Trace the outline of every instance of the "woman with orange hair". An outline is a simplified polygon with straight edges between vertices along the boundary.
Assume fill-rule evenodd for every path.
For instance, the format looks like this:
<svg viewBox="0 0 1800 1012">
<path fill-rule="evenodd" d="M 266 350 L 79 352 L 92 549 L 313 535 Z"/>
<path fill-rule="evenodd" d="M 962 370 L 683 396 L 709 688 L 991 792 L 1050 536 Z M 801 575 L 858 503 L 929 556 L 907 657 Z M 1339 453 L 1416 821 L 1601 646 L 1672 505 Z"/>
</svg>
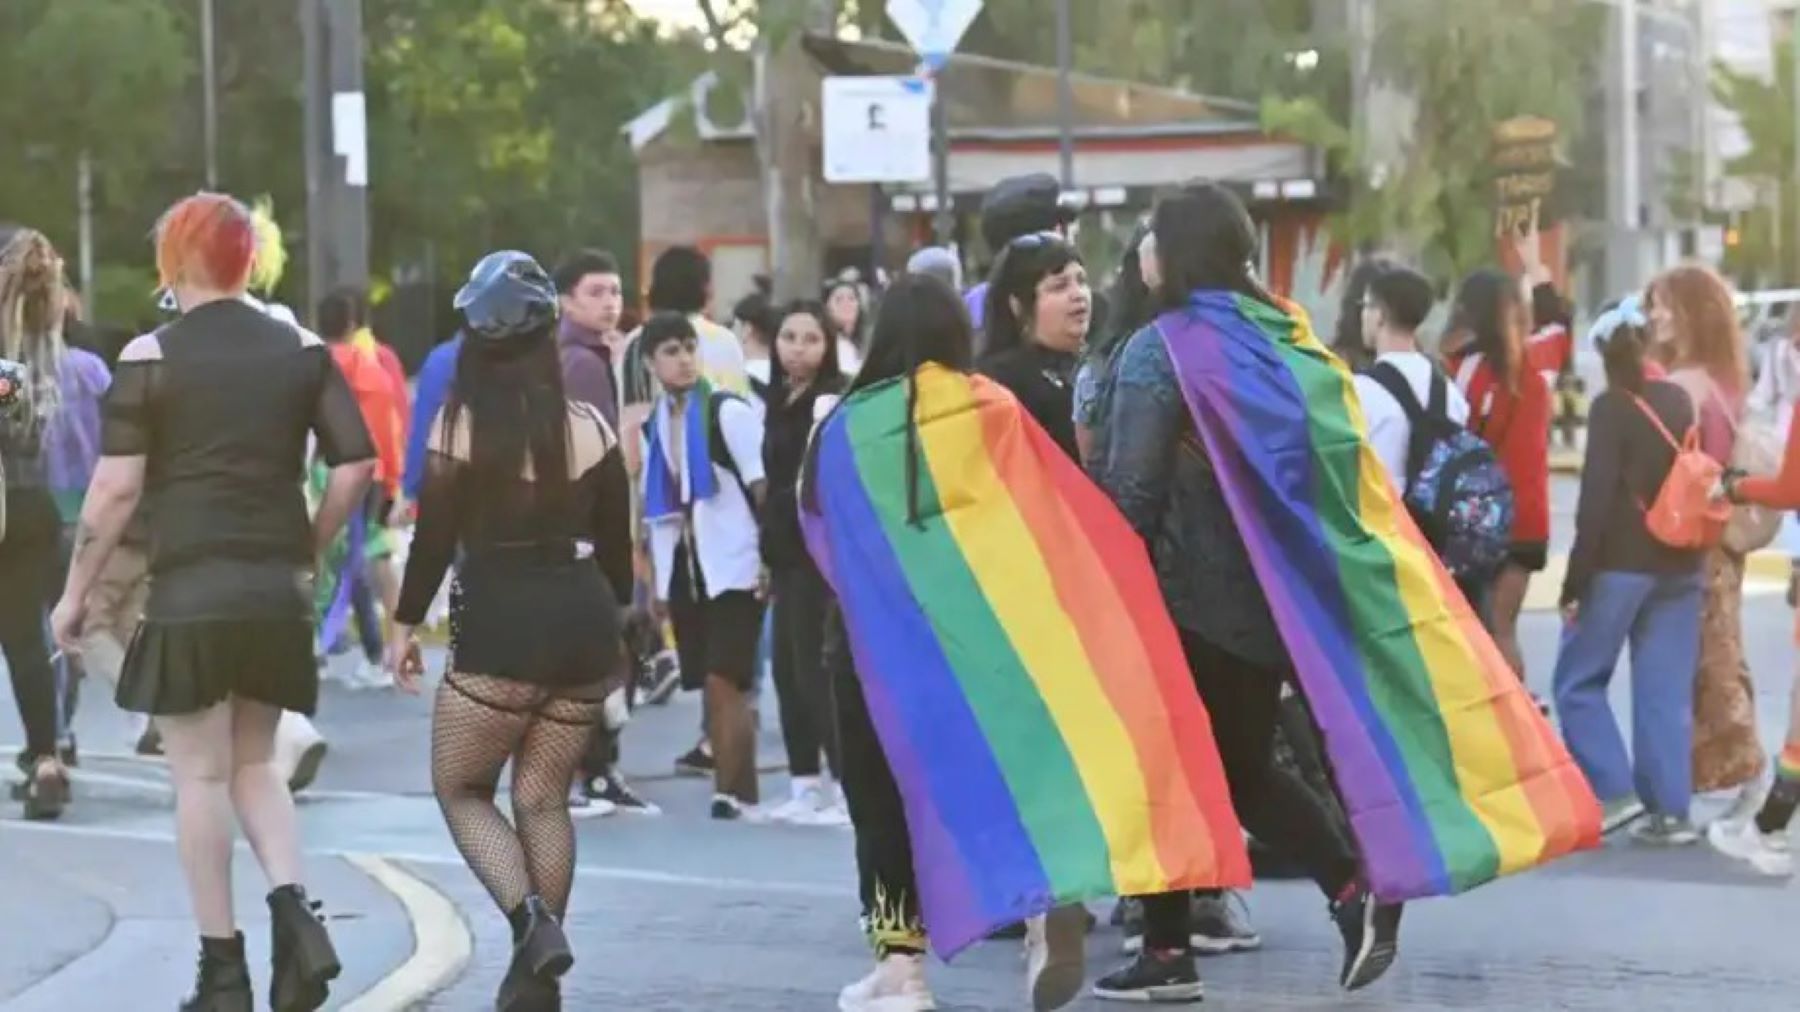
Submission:
<svg viewBox="0 0 1800 1012">
<path fill-rule="evenodd" d="M 63 262 L 46 237 L 35 231 L 22 228 L 0 250 L 0 357 L 12 364 L 8 381 L 9 394 L 0 405 L 0 465 L 3 469 L 5 533 L 0 538 L 0 639 L 26 735 L 26 747 L 19 761 L 27 777 L 22 794 L 27 819 L 51 819 L 59 817 L 69 799 L 69 781 L 58 755 L 57 683 L 43 626 L 43 607 L 55 584 L 61 535 L 61 519 L 49 483 L 44 438 L 61 405 L 59 374 L 64 354 L 63 325 L 66 303 Z"/>
<path fill-rule="evenodd" d="M 125 657 L 116 699 L 123 708 L 151 715 L 160 731 L 176 792 L 177 843 L 202 941 L 198 980 L 183 1012 L 249 1012 L 253 1004 L 243 939 L 234 922 L 231 886 L 234 812 L 270 884 L 272 970 L 269 1003 L 277 1012 L 309 1012 L 323 1004 L 340 966 L 331 942 L 304 889 L 294 805 L 275 756 L 276 727 L 284 710 L 311 714 L 319 689 L 312 648 L 312 571 L 317 553 L 339 531 L 371 477 L 374 451 L 353 397 L 318 336 L 266 315 L 244 299 L 256 247 L 250 210 L 228 196 L 203 193 L 180 201 L 164 215 L 156 230 L 158 270 L 183 315 L 125 347 L 105 403 L 102 454 L 85 500 L 64 593 L 51 618 L 57 641 L 68 651 L 79 644 L 87 596 L 142 498 L 149 510 L 151 588 L 139 628 Z M 302 491 L 302 459 L 309 432 L 333 470 L 322 506 L 310 524 Z"/>
<path fill-rule="evenodd" d="M 1705 589 L 1699 670 L 1694 689 L 1693 790 L 1698 793 L 1745 787 L 1732 817 L 1754 812 L 1760 806 L 1765 756 L 1756 733 L 1753 686 L 1743 648 L 1741 611 L 1745 558 L 1721 545 L 1709 551 L 1704 571 Z M 1686 389 L 1695 404 L 1703 450 L 1723 465 L 1731 461 L 1750 386 L 1746 349 L 1729 285 L 1709 267 L 1684 264 L 1655 277 L 1648 289 L 1649 312 L 1658 357 L 1670 368 L 1670 380 Z M 1688 843 L 1695 837 L 1684 831 L 1675 842 Z"/>
</svg>

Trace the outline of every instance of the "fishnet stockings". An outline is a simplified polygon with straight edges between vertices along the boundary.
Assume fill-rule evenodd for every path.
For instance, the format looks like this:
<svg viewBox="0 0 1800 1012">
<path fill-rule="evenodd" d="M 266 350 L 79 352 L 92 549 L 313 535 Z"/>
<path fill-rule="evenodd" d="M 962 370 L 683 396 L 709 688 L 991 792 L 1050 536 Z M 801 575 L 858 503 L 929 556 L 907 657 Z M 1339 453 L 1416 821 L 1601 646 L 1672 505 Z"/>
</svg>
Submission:
<svg viewBox="0 0 1800 1012">
<path fill-rule="evenodd" d="M 569 786 L 600 710 L 599 685 L 591 690 L 596 698 L 585 698 L 496 676 L 448 674 L 437 691 L 432 733 L 433 786 L 450 832 L 464 859 L 504 913 L 513 911 L 530 895 L 539 895 L 560 919 L 566 911 L 574 869 L 574 834 L 567 803 Z M 511 803 L 513 818 L 509 824 L 494 801 L 500 774 L 508 759 L 512 760 Z"/>
</svg>

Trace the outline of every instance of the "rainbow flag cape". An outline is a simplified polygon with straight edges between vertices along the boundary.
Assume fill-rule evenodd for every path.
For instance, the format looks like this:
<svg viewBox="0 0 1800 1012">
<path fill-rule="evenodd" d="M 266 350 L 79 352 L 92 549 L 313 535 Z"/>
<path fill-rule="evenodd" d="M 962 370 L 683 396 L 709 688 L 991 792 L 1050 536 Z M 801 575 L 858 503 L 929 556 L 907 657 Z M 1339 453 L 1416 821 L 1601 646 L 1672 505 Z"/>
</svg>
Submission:
<svg viewBox="0 0 1800 1012">
<path fill-rule="evenodd" d="M 1064 903 L 1092 897 L 1248 884 L 1250 867 L 1210 729 L 1143 544 L 1115 508 L 1004 389 L 984 379 L 928 364 L 916 373 L 916 523 L 908 522 L 908 381 L 896 379 L 853 393 L 816 431 L 801 512 L 810 550 L 838 596 L 872 720 L 904 800 L 925 926 L 933 949 L 948 957 L 997 928 Z"/>
<path fill-rule="evenodd" d="M 1349 370 L 1319 342 L 1299 308 L 1278 309 L 1232 293 L 1206 291 L 1156 323 L 1323 737 L 1374 893 L 1386 900 L 1453 894 L 1600 842 L 1600 811 L 1592 791 L 1420 533 L 1366 437 L 1366 427 Z"/>
</svg>

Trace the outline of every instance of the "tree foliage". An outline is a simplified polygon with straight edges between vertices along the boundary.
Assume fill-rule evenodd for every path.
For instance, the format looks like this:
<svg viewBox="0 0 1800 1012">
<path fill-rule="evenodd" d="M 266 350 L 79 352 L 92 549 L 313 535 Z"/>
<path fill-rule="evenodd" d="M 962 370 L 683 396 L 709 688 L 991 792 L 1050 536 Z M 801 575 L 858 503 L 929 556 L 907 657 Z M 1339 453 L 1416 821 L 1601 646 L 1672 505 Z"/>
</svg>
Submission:
<svg viewBox="0 0 1800 1012">
<path fill-rule="evenodd" d="M 366 0 L 364 6 L 371 184 L 372 269 L 377 282 L 433 279 L 443 295 L 481 251 L 511 244 L 551 259 L 574 245 L 608 246 L 634 272 L 636 169 L 622 125 L 705 68 L 702 41 L 640 18 L 626 0 Z M 147 232 L 167 203 L 204 185 L 198 10 L 196 0 L 3 0 L 0 4 L 0 218 L 43 228 L 73 261 L 76 247 L 75 158 L 90 150 L 97 170 L 96 235 L 99 287 L 115 295 L 101 313 L 128 324 L 150 314 Z M 287 231 L 293 266 L 280 294 L 292 304 L 302 301 L 305 192 L 300 44 L 295 0 L 221 0 L 215 3 L 221 187 L 245 197 L 269 194 Z"/>
<path fill-rule="evenodd" d="M 1362 135 L 1313 99 L 1265 102 L 1264 121 L 1269 128 L 1305 138 L 1327 149 L 1351 186 L 1347 211 L 1333 220 L 1334 235 L 1351 245 L 1386 244 L 1416 252 L 1426 267 L 1438 276 L 1459 277 L 1492 259 L 1495 248 L 1491 158 L 1493 125 L 1515 116 L 1532 115 L 1556 121 L 1566 146 L 1580 133 L 1603 11 L 1555 0 L 1513 0 L 1507 3 L 1443 3 L 1438 0 L 1387 0 L 1371 7 L 1375 18 L 1372 79 L 1408 99 L 1412 117 L 1394 161 L 1381 163 Z"/>
<path fill-rule="evenodd" d="M 1796 164 L 1795 106 L 1794 89 L 1795 63 L 1792 48 L 1780 40 L 1773 43 L 1772 77 L 1739 72 L 1722 63 L 1714 67 L 1713 93 L 1720 105 L 1737 116 L 1750 145 L 1747 151 L 1724 166 L 1726 174 L 1755 186 L 1759 199 L 1738 223 L 1739 244 L 1726 250 L 1725 270 L 1751 283 L 1800 281 L 1800 237 L 1794 234 L 1795 201 L 1800 201 L 1800 168 Z"/>
</svg>

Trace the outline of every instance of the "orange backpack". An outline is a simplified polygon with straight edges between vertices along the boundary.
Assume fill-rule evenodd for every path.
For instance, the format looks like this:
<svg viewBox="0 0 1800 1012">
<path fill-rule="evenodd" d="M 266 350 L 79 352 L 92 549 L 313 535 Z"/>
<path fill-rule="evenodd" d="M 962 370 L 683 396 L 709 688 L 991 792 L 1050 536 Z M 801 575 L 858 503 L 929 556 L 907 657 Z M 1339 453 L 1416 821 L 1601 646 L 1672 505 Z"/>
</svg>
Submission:
<svg viewBox="0 0 1800 1012">
<path fill-rule="evenodd" d="M 1708 549 L 1720 544 L 1732 511 L 1730 502 L 1713 494 L 1720 485 L 1724 467 L 1700 449 L 1697 424 L 1690 427 L 1679 444 L 1651 407 L 1640 397 L 1634 397 L 1637 405 L 1675 452 L 1673 464 L 1646 516 L 1646 527 L 1653 538 L 1672 548 L 1688 550 Z"/>
</svg>

